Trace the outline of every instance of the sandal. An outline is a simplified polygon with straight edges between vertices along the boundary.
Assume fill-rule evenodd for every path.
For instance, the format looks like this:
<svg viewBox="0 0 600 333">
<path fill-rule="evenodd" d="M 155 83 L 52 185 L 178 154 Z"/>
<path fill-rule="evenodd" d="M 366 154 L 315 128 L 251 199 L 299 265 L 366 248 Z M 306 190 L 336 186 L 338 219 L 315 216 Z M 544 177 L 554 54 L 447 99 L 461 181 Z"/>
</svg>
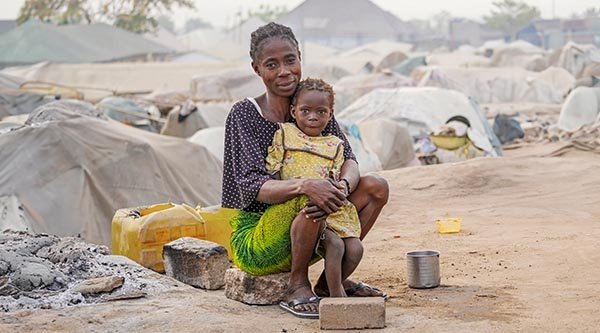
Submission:
<svg viewBox="0 0 600 333">
<path fill-rule="evenodd" d="M 319 311 L 315 312 L 298 310 L 295 308 L 299 305 L 310 304 L 319 304 L 320 298 L 316 296 L 311 296 L 313 297 L 299 299 L 295 299 L 289 302 L 281 301 L 279 304 L 280 307 L 285 310 L 300 318 L 315 319 L 319 319 Z"/>
</svg>

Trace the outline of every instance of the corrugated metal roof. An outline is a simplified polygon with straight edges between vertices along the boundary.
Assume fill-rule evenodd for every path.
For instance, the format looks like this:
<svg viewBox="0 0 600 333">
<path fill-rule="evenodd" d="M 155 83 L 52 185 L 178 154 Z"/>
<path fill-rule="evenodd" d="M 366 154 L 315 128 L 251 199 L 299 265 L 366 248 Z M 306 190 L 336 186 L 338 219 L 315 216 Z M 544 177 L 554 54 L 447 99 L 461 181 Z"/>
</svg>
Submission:
<svg viewBox="0 0 600 333">
<path fill-rule="evenodd" d="M 105 24 L 99 23 L 87 25 L 83 24 L 59 26 L 33 21 L 29 21 L 5 33 L 0 36 L 0 64 L 26 64 L 46 61 L 62 63 L 77 63 L 104 62 L 117 60 L 145 54 L 161 54 L 173 52 L 169 48 L 149 40 L 139 35 Z"/>
<path fill-rule="evenodd" d="M 393 36 L 405 33 L 409 25 L 402 21 L 394 15 L 382 9 L 368 0 L 306 0 L 296 8 L 281 17 L 276 21 L 292 27 L 296 35 L 310 37 L 353 36 Z"/>
</svg>

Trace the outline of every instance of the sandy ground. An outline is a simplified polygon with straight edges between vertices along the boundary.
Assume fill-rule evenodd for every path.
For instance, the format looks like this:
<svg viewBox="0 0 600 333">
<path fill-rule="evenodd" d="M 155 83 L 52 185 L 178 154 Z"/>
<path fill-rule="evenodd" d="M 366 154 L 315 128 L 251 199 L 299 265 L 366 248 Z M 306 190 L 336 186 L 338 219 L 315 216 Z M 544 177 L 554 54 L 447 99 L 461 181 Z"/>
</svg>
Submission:
<svg viewBox="0 0 600 333">
<path fill-rule="evenodd" d="M 391 186 L 391 197 L 375 227 L 365 240 L 366 254 L 354 277 L 387 290 L 391 297 L 387 304 L 387 332 L 594 332 L 600 327 L 600 265 L 600 242 L 600 155 L 574 151 L 558 158 L 539 157 L 557 147 L 540 145 L 507 151 L 504 158 L 478 159 L 460 163 L 404 169 L 383 172 Z M 297 319 L 274 306 L 248 306 L 226 299 L 222 290 L 210 292 L 181 286 L 159 296 L 94 305 L 72 307 L 61 310 L 21 311 L 0 315 L 0 332 L 70 331 L 75 332 L 219 332 L 242 331 L 267 332 L 318 331 L 318 321 Z M 442 284 L 438 289 L 414 290 L 406 286 L 405 252 L 419 249 L 440 250 Z M 433 220 L 445 216 L 463 218 L 463 230 L 458 234 L 438 235 Z M 316 277 L 318 265 L 310 272 Z"/>
</svg>

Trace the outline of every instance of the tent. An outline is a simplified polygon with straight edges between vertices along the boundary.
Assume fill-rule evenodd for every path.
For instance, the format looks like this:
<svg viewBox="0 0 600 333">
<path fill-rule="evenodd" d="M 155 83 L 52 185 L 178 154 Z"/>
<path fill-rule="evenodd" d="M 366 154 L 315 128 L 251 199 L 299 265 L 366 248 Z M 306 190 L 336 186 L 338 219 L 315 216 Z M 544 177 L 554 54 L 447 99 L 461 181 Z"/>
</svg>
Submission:
<svg viewBox="0 0 600 333">
<path fill-rule="evenodd" d="M 407 128 L 391 120 L 380 118 L 375 120 L 360 122 L 359 126 L 362 138 L 368 144 L 371 149 L 378 157 L 381 163 L 383 170 L 389 170 L 409 166 L 415 160 L 416 156 L 413 145 L 413 139 L 410 135 Z"/>
<path fill-rule="evenodd" d="M 578 87 L 573 90 L 566 99 L 565 102 L 562 106 L 557 125 L 561 129 L 568 131 L 572 131 L 577 129 L 582 126 L 592 124 L 596 122 L 600 113 L 600 87 L 596 88 L 584 87 Z"/>
<path fill-rule="evenodd" d="M 418 78 L 418 86 L 434 86 L 459 91 L 475 99 L 480 103 L 498 103 L 521 102 L 544 103 L 562 103 L 563 98 L 575 82 L 574 77 L 562 68 L 551 67 L 541 72 L 532 72 L 517 68 L 460 68 L 430 66 L 417 68 L 412 74 L 413 78 Z"/>
<path fill-rule="evenodd" d="M 411 136 L 415 137 L 422 132 L 429 133 L 435 131 L 448 120 L 454 116 L 460 115 L 468 119 L 471 124 L 472 138 L 478 146 L 492 156 L 501 155 L 500 143 L 478 106 L 474 101 L 460 92 L 432 87 L 405 87 L 392 89 L 377 89 L 361 97 L 338 114 L 337 118 L 351 121 L 357 124 L 378 119 L 385 119 L 397 122 L 408 129 Z"/>
<path fill-rule="evenodd" d="M 414 86 L 412 79 L 392 72 L 384 72 L 382 73 L 367 74 L 359 75 L 347 76 L 341 79 L 333 85 L 335 93 L 335 110 L 342 110 L 360 97 L 373 90 L 379 88 L 390 88 Z"/>
<path fill-rule="evenodd" d="M 253 72 L 249 65 L 243 69 L 237 69 L 214 74 L 197 76 L 193 78 L 190 84 L 190 88 L 193 98 L 199 100 L 208 102 L 211 101 L 237 101 L 244 98 L 257 96 L 263 93 L 265 89 L 260 77 Z"/>
<path fill-rule="evenodd" d="M 209 103 L 191 103 L 190 101 L 181 106 L 176 107 L 171 110 L 167 116 L 167 120 L 161 131 L 161 134 L 185 138 L 189 138 L 200 130 L 207 128 L 218 127 L 223 127 L 233 104 L 233 102 Z"/>
<path fill-rule="evenodd" d="M 224 126 L 218 126 L 216 127 L 205 128 L 198 131 L 193 135 L 187 139 L 190 142 L 200 145 L 204 147 L 209 151 L 223 164 L 224 148 L 224 138 L 225 130 Z"/>
<path fill-rule="evenodd" d="M 490 64 L 490 60 L 485 57 L 473 54 L 464 53 L 460 52 L 454 52 L 452 53 L 435 53 L 427 56 L 425 61 L 427 65 L 434 66 L 462 67 L 488 67 Z"/>
<path fill-rule="evenodd" d="M 74 105 L 59 107 L 64 101 L 59 101 L 41 107 L 30 118 L 30 124 L 0 135 L 0 197 L 15 196 L 28 220 L 27 224 L 33 232 L 43 232 L 64 236 L 80 236 L 90 242 L 109 245 L 111 238 L 111 219 L 116 209 L 166 202 L 186 203 L 192 205 L 199 203 L 205 206 L 219 204 L 221 196 L 221 163 L 206 149 L 181 139 L 162 136 L 133 128 L 114 121 L 82 115 Z M 36 115 L 43 112 L 45 108 L 54 108 L 41 117 Z M 95 107 L 88 104 L 83 109 L 89 111 Z"/>
<path fill-rule="evenodd" d="M 189 90 L 191 78 L 200 74 L 207 75 L 239 66 L 227 63 L 207 64 L 174 63 L 166 62 L 154 62 L 152 63 L 123 63 L 89 64 L 61 64 L 41 63 L 34 65 L 9 68 L 4 69 L 0 73 L 16 76 L 28 81 L 41 81 L 60 84 L 80 88 L 84 87 L 93 89 L 84 89 L 86 100 L 96 100 L 113 94 L 113 91 L 122 92 L 140 92 Z"/>
<path fill-rule="evenodd" d="M 564 45 L 555 61 L 552 65 L 564 68 L 570 73 L 577 78 L 580 78 L 590 76 L 589 74 L 584 73 L 586 67 L 595 63 L 600 67 L 600 49 L 593 45 L 589 44 L 577 44 L 573 42 L 569 42 Z M 599 71 L 597 75 L 600 75 Z"/>
<path fill-rule="evenodd" d="M 334 64 L 341 67 L 354 74 L 359 73 L 366 66 L 371 69 L 367 72 L 371 72 L 376 69 L 380 70 L 393 67 L 407 58 L 406 53 L 412 48 L 411 44 L 400 43 L 387 40 L 378 40 L 378 41 L 356 47 L 338 54 L 334 57 L 325 58 L 323 62 L 327 64 Z"/>
<path fill-rule="evenodd" d="M 334 84 L 344 77 L 351 75 L 349 72 L 342 68 L 335 65 L 328 65 L 315 63 L 313 64 L 303 65 L 302 69 L 302 73 L 304 78 L 310 77 L 315 78 L 320 78 L 330 84 Z"/>
<path fill-rule="evenodd" d="M 82 63 L 105 62 L 128 59 L 138 56 L 145 56 L 149 54 L 168 54 L 173 50 L 138 35 L 103 23 L 87 24 L 79 24 L 58 26 L 31 20 L 5 33 L 0 36 L 0 67 L 12 66 L 22 64 L 29 64 L 46 61 L 61 63 Z"/>
</svg>

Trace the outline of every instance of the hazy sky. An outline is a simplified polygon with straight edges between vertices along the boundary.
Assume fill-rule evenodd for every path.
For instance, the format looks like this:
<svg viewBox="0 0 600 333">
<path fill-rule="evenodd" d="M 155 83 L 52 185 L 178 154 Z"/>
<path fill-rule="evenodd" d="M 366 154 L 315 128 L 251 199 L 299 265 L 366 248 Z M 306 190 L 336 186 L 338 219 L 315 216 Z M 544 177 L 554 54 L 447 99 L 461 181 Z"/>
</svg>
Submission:
<svg viewBox="0 0 600 333">
<path fill-rule="evenodd" d="M 405 20 L 417 18 L 428 18 L 443 10 L 449 11 L 454 16 L 478 19 L 489 12 L 493 0 L 373 0 L 377 5 L 397 15 L 400 19 Z M 249 9 L 257 8 L 260 4 L 285 5 L 289 11 L 304 1 L 302 0 L 195 0 L 196 6 L 196 11 L 178 10 L 172 15 L 176 25 L 181 26 L 189 17 L 199 17 L 217 26 L 231 26 L 235 17 L 235 13 L 241 10 L 245 12 Z M 528 4 L 537 6 L 541 10 L 543 18 L 552 18 L 554 12 L 557 17 L 567 17 L 574 13 L 578 13 L 592 6 L 600 8 L 600 0 L 525 0 Z M 0 0 L 0 19 L 14 19 L 18 14 L 18 10 L 25 0 Z"/>
</svg>

